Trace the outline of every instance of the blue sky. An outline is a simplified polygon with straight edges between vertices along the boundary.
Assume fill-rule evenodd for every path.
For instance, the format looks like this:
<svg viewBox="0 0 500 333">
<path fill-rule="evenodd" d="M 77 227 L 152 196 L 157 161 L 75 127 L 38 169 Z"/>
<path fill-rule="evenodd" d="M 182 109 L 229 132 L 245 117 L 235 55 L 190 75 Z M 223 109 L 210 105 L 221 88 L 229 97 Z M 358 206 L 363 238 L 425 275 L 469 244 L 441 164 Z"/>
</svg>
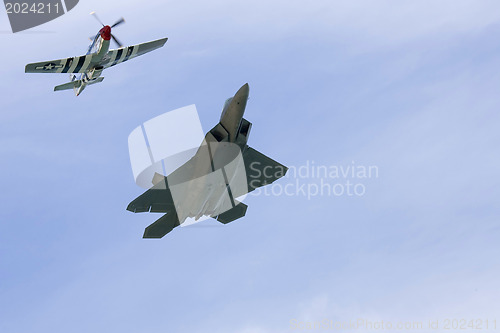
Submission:
<svg viewBox="0 0 500 333">
<path fill-rule="evenodd" d="M 273 332 L 293 332 L 290 321 L 348 320 L 424 321 L 449 318 L 494 320 L 499 312 L 499 187 L 500 103 L 497 92 L 500 85 L 500 4 L 495 1 L 255 1 L 250 3 L 220 0 L 208 2 L 194 1 L 124 1 L 119 4 L 83 1 L 65 16 L 24 33 L 12 34 L 4 10 L 0 15 L 0 37 L 3 43 L 0 112 L 1 199 L 0 222 L 0 332 L 7 332 Z M 128 158 L 127 135 L 146 120 L 184 105 L 196 104 L 205 131 L 218 121 L 223 102 L 247 81 L 251 88 L 245 116 L 253 125 L 249 145 L 286 165 L 298 167 L 312 160 L 318 165 L 377 165 L 379 177 L 363 180 L 367 192 L 362 196 L 249 196 L 247 216 L 226 226 L 212 223 L 177 229 L 160 241 L 142 240 L 143 229 L 159 216 L 152 214 L 132 214 L 124 209 L 143 190 L 135 185 Z M 103 21 L 112 23 L 122 15 L 128 22 L 113 31 L 124 44 L 133 44 L 169 36 L 164 48 L 103 72 L 105 80 L 76 97 L 70 92 L 52 93 L 53 86 L 66 82 L 67 76 L 24 74 L 25 63 L 81 55 L 100 26 L 88 13 L 95 10 Z"/>
</svg>

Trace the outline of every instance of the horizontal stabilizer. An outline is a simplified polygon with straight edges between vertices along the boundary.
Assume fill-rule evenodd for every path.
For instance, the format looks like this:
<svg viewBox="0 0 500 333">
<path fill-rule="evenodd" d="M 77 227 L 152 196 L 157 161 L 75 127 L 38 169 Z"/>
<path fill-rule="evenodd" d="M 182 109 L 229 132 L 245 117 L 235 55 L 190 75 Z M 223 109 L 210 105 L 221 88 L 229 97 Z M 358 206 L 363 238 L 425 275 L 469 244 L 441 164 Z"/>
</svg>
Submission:
<svg viewBox="0 0 500 333">
<path fill-rule="evenodd" d="M 235 206 L 231 209 L 221 214 L 217 217 L 217 220 L 222 223 L 225 224 L 229 223 L 244 216 L 245 216 L 248 206 L 241 202 Z"/>
<path fill-rule="evenodd" d="M 58 91 L 67 90 L 71 89 L 78 88 L 82 85 L 82 80 L 77 80 L 73 81 L 54 87 L 54 91 Z M 99 77 L 95 79 L 88 81 L 87 84 L 89 85 L 102 82 L 104 79 L 104 77 Z"/>
<path fill-rule="evenodd" d="M 178 219 L 177 214 L 173 213 L 167 213 L 146 228 L 144 233 L 143 238 L 161 238 L 171 231 L 176 227 L 180 225 Z"/>
<path fill-rule="evenodd" d="M 59 91 L 72 89 L 81 87 L 81 80 L 75 80 L 77 81 L 73 81 L 54 87 L 54 91 Z"/>
</svg>

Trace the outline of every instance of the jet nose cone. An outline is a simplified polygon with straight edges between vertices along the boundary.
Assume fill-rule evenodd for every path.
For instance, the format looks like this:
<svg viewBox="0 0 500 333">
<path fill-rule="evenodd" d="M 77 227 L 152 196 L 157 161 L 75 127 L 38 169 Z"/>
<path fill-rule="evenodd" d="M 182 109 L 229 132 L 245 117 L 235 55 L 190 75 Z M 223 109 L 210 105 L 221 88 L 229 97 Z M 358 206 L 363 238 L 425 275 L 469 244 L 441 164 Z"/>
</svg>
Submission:
<svg viewBox="0 0 500 333">
<path fill-rule="evenodd" d="M 245 84 L 240 88 L 236 94 L 236 95 L 240 96 L 244 96 L 248 97 L 249 93 L 249 86 L 247 82 L 246 84 Z"/>
</svg>

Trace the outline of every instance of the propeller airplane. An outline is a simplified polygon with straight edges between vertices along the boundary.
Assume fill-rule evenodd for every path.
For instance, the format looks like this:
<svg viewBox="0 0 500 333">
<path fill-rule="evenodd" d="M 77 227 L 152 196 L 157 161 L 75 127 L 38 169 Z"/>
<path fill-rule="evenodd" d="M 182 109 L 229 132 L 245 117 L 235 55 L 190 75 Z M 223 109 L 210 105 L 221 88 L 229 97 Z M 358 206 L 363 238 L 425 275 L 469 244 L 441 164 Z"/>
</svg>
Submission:
<svg viewBox="0 0 500 333">
<path fill-rule="evenodd" d="M 91 39 L 91 43 L 86 54 L 81 56 L 27 64 L 25 68 L 25 73 L 70 73 L 70 82 L 54 87 L 54 91 L 68 90 L 72 88 L 77 96 L 89 85 L 101 82 L 105 79 L 101 75 L 104 69 L 114 66 L 164 46 L 168 38 L 164 38 L 148 42 L 126 47 L 111 33 L 111 30 L 125 22 L 124 18 L 121 18 L 112 25 L 105 25 L 98 17 L 95 12 L 91 13 L 102 26 L 98 33 Z M 111 38 L 117 44 L 118 49 L 109 49 Z"/>
</svg>

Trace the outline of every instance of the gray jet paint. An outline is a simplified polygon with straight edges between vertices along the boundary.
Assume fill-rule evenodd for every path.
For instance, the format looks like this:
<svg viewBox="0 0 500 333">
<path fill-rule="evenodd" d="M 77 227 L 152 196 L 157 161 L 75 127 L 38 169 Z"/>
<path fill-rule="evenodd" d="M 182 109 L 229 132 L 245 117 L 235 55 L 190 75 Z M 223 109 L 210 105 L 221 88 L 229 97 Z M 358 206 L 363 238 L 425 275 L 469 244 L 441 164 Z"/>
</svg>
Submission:
<svg viewBox="0 0 500 333">
<path fill-rule="evenodd" d="M 153 187 L 134 200 L 128 205 L 127 210 L 135 213 L 142 212 L 158 212 L 167 213 L 145 229 L 144 238 L 161 238 L 173 229 L 191 218 L 197 220 L 203 216 L 209 216 L 225 224 L 245 216 L 247 205 L 237 200 L 257 188 L 271 183 L 285 175 L 288 168 L 248 146 L 247 142 L 252 124 L 243 117 L 249 94 L 249 86 L 245 83 L 233 97 L 226 100 L 219 123 L 207 133 L 197 152 L 191 159 L 167 176 L 156 174 L 153 179 Z"/>
</svg>

